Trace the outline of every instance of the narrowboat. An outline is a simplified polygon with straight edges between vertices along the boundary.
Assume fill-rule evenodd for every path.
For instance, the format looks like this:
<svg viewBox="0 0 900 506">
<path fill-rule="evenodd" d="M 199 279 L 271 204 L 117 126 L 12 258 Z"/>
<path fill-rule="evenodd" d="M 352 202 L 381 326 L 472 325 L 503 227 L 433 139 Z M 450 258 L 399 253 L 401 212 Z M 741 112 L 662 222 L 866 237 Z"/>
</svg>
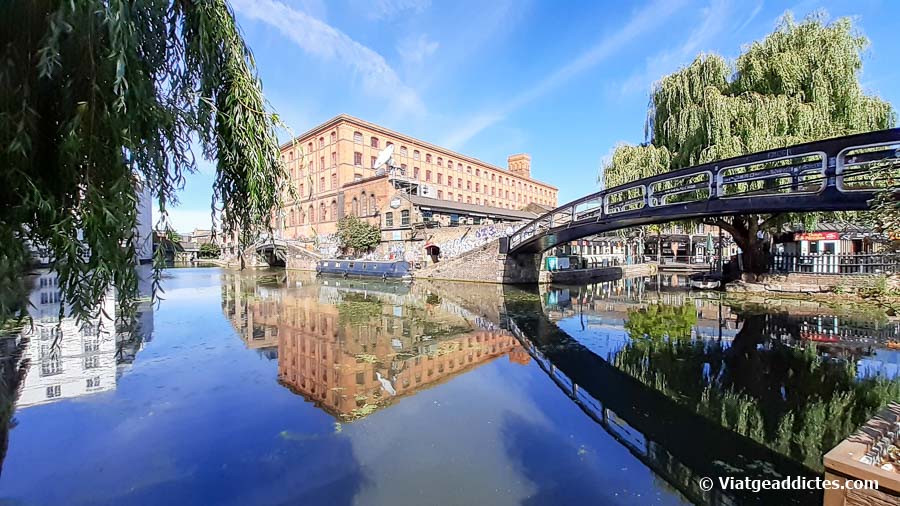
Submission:
<svg viewBox="0 0 900 506">
<path fill-rule="evenodd" d="M 333 275 L 347 277 L 372 277 L 386 279 L 407 279 L 411 278 L 409 262 L 403 261 L 373 261 L 338 259 L 326 259 L 317 261 L 316 274 Z"/>
</svg>

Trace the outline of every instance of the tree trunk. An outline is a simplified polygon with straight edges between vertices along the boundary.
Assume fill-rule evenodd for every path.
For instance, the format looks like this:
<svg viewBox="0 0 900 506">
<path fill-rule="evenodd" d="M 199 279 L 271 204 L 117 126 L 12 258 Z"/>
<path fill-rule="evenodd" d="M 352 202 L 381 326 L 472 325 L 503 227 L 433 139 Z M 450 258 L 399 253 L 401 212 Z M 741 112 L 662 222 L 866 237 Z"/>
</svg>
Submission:
<svg viewBox="0 0 900 506">
<path fill-rule="evenodd" d="M 731 235 L 741 250 L 742 272 L 756 275 L 768 272 L 768 260 L 767 241 L 758 237 L 759 227 L 756 216 L 750 216 L 747 220 L 735 219 L 730 223 L 721 218 L 709 223 L 720 227 Z"/>
</svg>

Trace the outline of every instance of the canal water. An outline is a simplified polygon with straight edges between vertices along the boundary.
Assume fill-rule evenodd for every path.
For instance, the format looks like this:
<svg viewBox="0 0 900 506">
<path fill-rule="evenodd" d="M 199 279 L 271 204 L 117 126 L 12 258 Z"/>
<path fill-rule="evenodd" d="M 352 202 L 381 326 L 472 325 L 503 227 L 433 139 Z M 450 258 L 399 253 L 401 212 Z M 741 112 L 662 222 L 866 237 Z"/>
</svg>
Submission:
<svg viewBox="0 0 900 506">
<path fill-rule="evenodd" d="M 419 281 L 409 284 L 321 278 L 305 273 L 277 271 L 234 272 L 212 268 L 168 269 L 161 304 L 142 303 L 137 329 L 119 329 L 102 316 L 83 325 L 59 320 L 52 276 L 35 278 L 35 325 L 2 339 L 2 463 L 0 502 L 12 504 L 574 504 L 821 504 L 822 491 L 750 492 L 701 489 L 702 477 L 775 478 L 822 475 L 822 455 L 900 392 L 897 324 L 876 314 L 810 304 L 750 305 L 686 290 L 682 278 L 633 279 L 579 286 L 556 286 L 530 290 L 490 285 Z M 104 301 L 106 314 L 116 314 L 112 299 Z"/>
</svg>

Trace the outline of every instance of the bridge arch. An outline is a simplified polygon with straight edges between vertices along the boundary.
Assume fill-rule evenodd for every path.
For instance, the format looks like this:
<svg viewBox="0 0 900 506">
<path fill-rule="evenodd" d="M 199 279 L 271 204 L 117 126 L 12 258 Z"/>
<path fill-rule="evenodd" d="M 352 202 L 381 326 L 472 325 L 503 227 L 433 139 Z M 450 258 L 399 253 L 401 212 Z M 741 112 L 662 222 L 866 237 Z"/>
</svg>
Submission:
<svg viewBox="0 0 900 506">
<path fill-rule="evenodd" d="M 878 189 L 878 175 L 887 167 L 900 168 L 900 128 L 818 141 L 736 157 L 669 172 L 600 191 L 560 206 L 525 225 L 500 243 L 500 252 L 511 256 L 539 254 L 558 245 L 592 235 L 624 228 L 688 219 L 747 214 L 866 210 Z"/>
</svg>

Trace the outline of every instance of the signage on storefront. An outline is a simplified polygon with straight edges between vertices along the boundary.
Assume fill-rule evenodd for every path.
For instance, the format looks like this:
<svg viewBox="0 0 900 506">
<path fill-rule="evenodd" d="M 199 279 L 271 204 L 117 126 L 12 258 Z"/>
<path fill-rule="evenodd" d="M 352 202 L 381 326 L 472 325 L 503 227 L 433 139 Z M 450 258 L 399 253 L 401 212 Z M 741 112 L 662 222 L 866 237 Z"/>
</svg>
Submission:
<svg viewBox="0 0 900 506">
<path fill-rule="evenodd" d="M 840 240 L 839 232 L 811 232 L 809 233 L 794 233 L 794 241 L 810 241 L 833 240 Z"/>
</svg>

